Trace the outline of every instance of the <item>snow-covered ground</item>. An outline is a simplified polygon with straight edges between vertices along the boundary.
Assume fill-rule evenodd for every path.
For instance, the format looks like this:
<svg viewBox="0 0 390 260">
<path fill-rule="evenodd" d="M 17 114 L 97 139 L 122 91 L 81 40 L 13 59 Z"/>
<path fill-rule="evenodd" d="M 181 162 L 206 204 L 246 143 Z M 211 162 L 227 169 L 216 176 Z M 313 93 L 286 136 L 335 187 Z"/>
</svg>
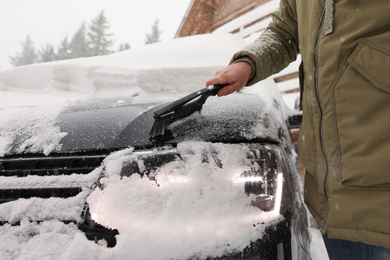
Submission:
<svg viewBox="0 0 390 260">
<path fill-rule="evenodd" d="M 63 135 L 54 127 L 56 115 L 73 102 L 93 96 L 141 95 L 145 93 L 158 96 L 161 91 L 176 91 L 191 92 L 203 87 L 207 79 L 211 78 L 216 71 L 227 64 L 232 54 L 245 45 L 244 41 L 228 34 L 214 34 L 183 38 L 133 49 L 112 55 L 42 64 L 17 68 L 0 73 L 0 155 L 6 154 L 13 139 L 16 131 L 26 131 L 18 128 L 18 122 L 29 122 L 39 126 L 32 130 L 39 134 L 37 138 L 26 144 L 50 153 Z M 218 214 L 225 214 L 233 216 L 230 220 L 238 229 L 223 230 L 211 229 L 219 224 L 212 221 L 207 225 L 196 230 L 189 229 L 187 234 L 166 234 L 166 227 L 161 227 L 162 218 L 153 219 L 154 210 L 166 211 L 165 218 L 174 218 L 173 224 L 186 225 L 184 214 L 191 210 L 201 211 L 203 206 L 198 200 L 196 190 L 192 193 L 176 185 L 172 185 L 163 194 L 163 198 L 153 195 L 153 185 L 142 179 L 133 178 L 119 183 L 116 172 L 123 158 L 132 154 L 130 150 L 113 155 L 105 162 L 110 176 L 106 181 L 122 186 L 121 190 L 106 190 L 107 195 L 123 197 L 122 203 L 130 203 L 136 199 L 135 209 L 150 223 L 153 229 L 160 228 L 161 234 L 151 239 L 148 230 L 137 230 L 137 217 L 131 225 L 124 225 L 118 220 L 117 225 L 127 228 L 129 232 L 140 231 L 139 238 L 149 238 L 147 245 L 142 239 L 135 240 L 124 233 L 118 240 L 118 246 L 112 249 L 91 242 L 72 224 L 66 225 L 61 222 L 54 220 L 38 224 L 22 220 L 21 225 L 16 227 L 5 225 L 0 227 L 0 259 L 122 259 L 129 251 L 136 252 L 136 259 L 164 259 L 190 257 L 193 249 L 200 247 L 205 248 L 205 253 L 225 249 L 220 245 L 221 241 L 210 241 L 207 245 L 205 237 L 199 237 L 196 244 L 192 244 L 177 250 L 179 243 L 187 238 L 196 236 L 200 230 L 211 232 L 201 234 L 216 235 L 223 237 L 238 237 L 242 239 L 222 241 L 238 249 L 242 247 L 248 239 L 261 235 L 261 230 L 256 234 L 243 228 L 245 223 L 254 219 L 241 220 L 243 215 L 251 216 L 256 215 L 268 220 L 277 219 L 281 216 L 269 214 L 257 214 L 252 207 L 242 207 L 237 212 L 237 205 L 242 205 L 242 200 L 250 199 L 234 189 L 218 190 L 208 185 L 213 182 L 207 173 L 203 176 L 197 175 L 198 188 L 202 187 L 204 200 L 200 202 L 215 201 L 214 211 L 208 212 L 209 215 L 200 217 L 211 219 L 218 219 Z M 312 228 L 311 233 L 313 237 L 312 256 L 315 260 L 327 259 L 321 237 L 316 229 Z M 226 146 L 221 151 L 231 151 L 224 158 L 227 163 L 244 158 L 237 153 L 237 147 Z M 88 199 L 91 205 L 95 205 L 95 211 L 99 213 L 99 206 L 105 203 L 97 190 Z M 224 193 L 229 200 L 229 205 L 224 208 L 218 208 L 218 197 L 215 192 Z M 46 115 L 46 120 L 37 124 L 36 120 L 27 112 L 31 110 Z M 119 205 L 111 209 L 112 218 L 125 214 Z M 188 208 L 188 204 L 183 205 L 177 198 L 178 194 L 186 196 L 186 201 L 195 207 Z M 183 144 L 182 149 L 194 148 L 194 154 L 200 153 L 193 144 Z M 287 96 L 286 101 L 291 107 L 296 96 Z M 137 186 L 137 194 L 125 188 Z M 189 170 L 201 167 L 194 161 Z M 24 212 L 14 211 L 12 217 L 18 217 Z M 261 84 L 252 87 L 262 88 Z M 167 199 L 173 203 L 166 204 Z M 44 140 L 51 140 L 49 144 Z"/>
</svg>

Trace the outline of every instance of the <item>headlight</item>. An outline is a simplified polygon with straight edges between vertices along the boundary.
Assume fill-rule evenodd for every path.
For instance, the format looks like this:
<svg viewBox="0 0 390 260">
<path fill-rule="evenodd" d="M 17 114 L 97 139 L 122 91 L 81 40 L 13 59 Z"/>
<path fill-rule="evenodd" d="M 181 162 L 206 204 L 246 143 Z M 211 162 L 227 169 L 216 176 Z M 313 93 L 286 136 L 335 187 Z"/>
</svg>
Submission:
<svg viewBox="0 0 390 260">
<path fill-rule="evenodd" d="M 253 195 L 252 205 L 260 208 L 265 211 L 274 211 L 278 213 L 280 212 L 281 201 L 283 185 L 283 177 L 281 165 L 281 159 L 277 149 L 272 146 L 265 145 L 251 150 L 248 156 L 251 162 L 250 169 L 241 173 L 239 177 L 234 179 L 235 182 L 240 183 L 244 183 L 244 188 L 247 195 Z"/>
<path fill-rule="evenodd" d="M 246 194 L 253 197 L 252 205 L 259 208 L 264 211 L 274 211 L 279 213 L 283 186 L 283 177 L 281 165 L 281 158 L 279 148 L 271 145 L 257 145 L 253 147 L 250 147 L 247 153 L 248 165 L 237 166 L 238 171 L 232 176 L 232 182 L 238 185 L 242 184 Z M 191 156 L 191 153 L 185 155 L 181 154 L 175 149 L 165 149 L 167 150 L 135 152 L 131 157 L 133 159 L 126 163 L 122 169 L 121 174 L 122 177 L 129 176 L 136 174 L 143 176 L 147 175 L 150 180 L 155 181 L 157 186 L 162 187 L 175 183 L 185 183 L 190 181 L 189 176 L 171 175 L 165 175 L 156 180 L 156 175 L 159 169 L 164 165 L 176 161 L 181 160 L 185 157 Z M 219 168 L 225 168 L 218 157 L 218 153 L 214 151 L 205 151 L 202 157 L 202 163 L 209 163 L 211 159 Z"/>
</svg>

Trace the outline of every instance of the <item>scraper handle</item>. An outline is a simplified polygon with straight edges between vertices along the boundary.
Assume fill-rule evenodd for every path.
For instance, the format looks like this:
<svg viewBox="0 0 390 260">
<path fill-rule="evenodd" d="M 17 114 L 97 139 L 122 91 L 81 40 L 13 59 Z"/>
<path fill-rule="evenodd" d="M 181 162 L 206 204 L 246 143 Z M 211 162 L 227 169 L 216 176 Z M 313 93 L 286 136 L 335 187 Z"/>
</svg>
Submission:
<svg viewBox="0 0 390 260">
<path fill-rule="evenodd" d="M 213 85 L 213 86 L 199 90 L 181 98 L 169 104 L 154 112 L 154 116 L 155 118 L 162 117 L 165 115 L 169 114 L 174 112 L 187 103 L 191 101 L 200 96 L 205 96 L 207 97 L 212 95 L 215 96 L 221 88 L 222 90 L 222 88 L 227 85 Z"/>
</svg>

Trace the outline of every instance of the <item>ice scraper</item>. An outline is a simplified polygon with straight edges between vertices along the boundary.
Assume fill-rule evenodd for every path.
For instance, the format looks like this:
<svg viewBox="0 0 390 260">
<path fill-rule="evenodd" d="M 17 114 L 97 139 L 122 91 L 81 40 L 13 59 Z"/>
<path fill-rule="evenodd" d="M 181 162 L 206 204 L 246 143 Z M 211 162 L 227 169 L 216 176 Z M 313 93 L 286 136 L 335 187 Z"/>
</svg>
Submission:
<svg viewBox="0 0 390 260">
<path fill-rule="evenodd" d="M 160 142 L 171 138 L 171 135 L 167 128 L 170 124 L 178 120 L 188 116 L 198 111 L 200 111 L 207 98 L 210 96 L 215 96 L 221 88 L 227 85 L 214 85 L 202 89 L 192 93 L 177 100 L 169 104 L 154 112 L 154 117 L 155 121 L 149 134 L 150 141 L 155 142 Z"/>
</svg>

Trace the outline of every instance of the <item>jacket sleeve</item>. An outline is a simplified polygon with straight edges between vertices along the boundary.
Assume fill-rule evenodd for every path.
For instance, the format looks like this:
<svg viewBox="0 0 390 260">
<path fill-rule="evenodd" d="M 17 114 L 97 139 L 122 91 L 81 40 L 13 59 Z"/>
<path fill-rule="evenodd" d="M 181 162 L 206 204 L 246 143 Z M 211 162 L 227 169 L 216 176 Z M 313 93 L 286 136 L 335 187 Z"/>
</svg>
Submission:
<svg viewBox="0 0 390 260">
<path fill-rule="evenodd" d="M 252 65 L 253 72 L 247 84 L 249 86 L 254 84 L 280 71 L 297 58 L 297 54 L 299 51 L 297 18 L 296 11 L 295 0 L 281 0 L 279 9 L 272 14 L 272 21 L 264 32 L 252 43 L 248 45 L 234 55 L 230 62 L 230 64 L 240 61 L 245 61 Z"/>
</svg>

